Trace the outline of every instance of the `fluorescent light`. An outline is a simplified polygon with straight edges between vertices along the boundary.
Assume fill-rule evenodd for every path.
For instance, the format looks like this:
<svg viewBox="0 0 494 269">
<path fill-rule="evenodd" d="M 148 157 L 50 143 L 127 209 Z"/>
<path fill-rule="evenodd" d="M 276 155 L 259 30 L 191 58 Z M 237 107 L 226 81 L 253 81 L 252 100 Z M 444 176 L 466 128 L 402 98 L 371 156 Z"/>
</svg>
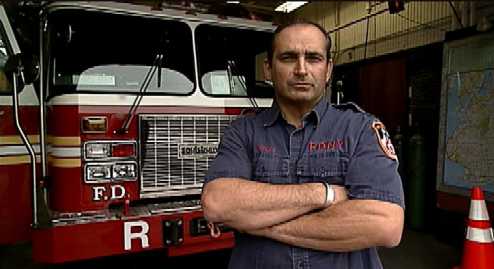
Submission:
<svg viewBox="0 0 494 269">
<path fill-rule="evenodd" d="M 229 0 L 225 2 L 228 4 L 240 4 L 240 1 L 233 1 Z"/>
<path fill-rule="evenodd" d="M 275 10 L 275 11 L 289 13 L 298 8 L 306 4 L 309 1 L 287 1 L 278 6 Z"/>
</svg>

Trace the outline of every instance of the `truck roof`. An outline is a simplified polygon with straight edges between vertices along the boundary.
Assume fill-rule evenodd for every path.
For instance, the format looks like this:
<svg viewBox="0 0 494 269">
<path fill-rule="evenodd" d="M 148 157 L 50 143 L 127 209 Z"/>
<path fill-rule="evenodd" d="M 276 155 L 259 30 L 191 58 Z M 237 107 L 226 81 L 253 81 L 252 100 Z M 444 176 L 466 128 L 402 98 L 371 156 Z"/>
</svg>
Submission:
<svg viewBox="0 0 494 269">
<path fill-rule="evenodd" d="M 272 31 L 275 27 L 272 22 L 263 21 L 232 17 L 222 18 L 217 14 L 200 13 L 195 11 L 167 8 L 154 9 L 148 5 L 126 3 L 110 1 L 52 1 L 45 8 L 48 13 L 58 10 L 65 9 L 74 9 L 105 12 L 117 14 L 126 14 L 138 16 L 179 20 L 191 22 L 223 25 L 228 26 L 242 28 L 251 28 L 266 31 Z"/>
</svg>

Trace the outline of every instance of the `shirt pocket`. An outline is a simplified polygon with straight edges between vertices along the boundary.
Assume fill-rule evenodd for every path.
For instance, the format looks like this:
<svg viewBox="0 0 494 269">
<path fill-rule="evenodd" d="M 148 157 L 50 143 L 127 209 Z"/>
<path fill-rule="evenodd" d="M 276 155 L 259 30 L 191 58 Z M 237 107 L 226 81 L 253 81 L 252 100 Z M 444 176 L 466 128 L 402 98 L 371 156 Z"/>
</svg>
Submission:
<svg viewBox="0 0 494 269">
<path fill-rule="evenodd" d="M 254 180 L 259 181 L 265 182 L 269 182 L 269 179 L 279 174 L 279 170 L 281 165 L 279 158 L 273 154 L 271 155 L 262 155 L 257 158 L 254 164 L 254 170 L 252 174 L 254 175 Z"/>
<path fill-rule="evenodd" d="M 253 170 L 254 180 L 267 183 L 280 184 L 284 184 L 289 183 L 286 179 L 288 169 L 286 165 L 285 159 L 280 156 L 277 156 L 277 154 L 270 155 L 260 156 L 256 159 Z"/>
<path fill-rule="evenodd" d="M 343 154 L 336 154 L 332 155 L 314 155 L 304 159 L 297 167 L 297 174 L 299 174 L 299 183 L 316 182 L 321 182 L 325 181 L 331 184 L 344 185 L 345 177 L 348 167 L 349 158 Z"/>
</svg>

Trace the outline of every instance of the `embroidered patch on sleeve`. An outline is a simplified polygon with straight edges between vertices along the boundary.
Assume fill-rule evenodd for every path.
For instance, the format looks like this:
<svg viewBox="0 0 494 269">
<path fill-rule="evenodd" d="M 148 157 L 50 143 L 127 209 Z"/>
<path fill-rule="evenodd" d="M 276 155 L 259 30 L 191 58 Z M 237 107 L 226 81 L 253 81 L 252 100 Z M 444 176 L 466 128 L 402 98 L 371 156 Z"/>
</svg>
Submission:
<svg viewBox="0 0 494 269">
<path fill-rule="evenodd" d="M 382 149 L 386 156 L 390 158 L 390 159 L 397 160 L 397 156 L 393 145 L 389 134 L 386 130 L 384 125 L 382 122 L 378 121 L 374 121 L 372 124 L 372 128 L 374 131 L 378 140 L 381 149 Z"/>
</svg>

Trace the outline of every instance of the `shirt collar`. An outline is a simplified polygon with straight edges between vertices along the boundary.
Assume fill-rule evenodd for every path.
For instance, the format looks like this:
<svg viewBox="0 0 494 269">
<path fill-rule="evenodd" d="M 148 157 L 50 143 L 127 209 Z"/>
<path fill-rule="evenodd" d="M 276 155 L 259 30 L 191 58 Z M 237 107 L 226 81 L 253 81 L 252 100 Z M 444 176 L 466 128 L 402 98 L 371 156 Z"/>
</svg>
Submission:
<svg viewBox="0 0 494 269">
<path fill-rule="evenodd" d="M 266 117 L 264 121 L 264 127 L 268 127 L 272 126 L 281 114 L 280 111 L 279 107 L 276 101 L 277 100 L 273 100 L 272 106 L 268 109 Z"/>
<path fill-rule="evenodd" d="M 315 125 L 318 126 L 322 117 L 326 111 L 328 107 L 329 103 L 327 99 L 323 97 L 309 113 L 305 116 L 305 120 L 308 120 L 315 119 Z M 274 100 L 271 107 L 267 112 L 267 115 L 264 122 L 264 127 L 269 127 L 273 125 L 280 116 L 281 118 L 281 112 L 276 100 Z M 311 115 L 315 115 L 316 116 L 311 116 Z"/>
</svg>

